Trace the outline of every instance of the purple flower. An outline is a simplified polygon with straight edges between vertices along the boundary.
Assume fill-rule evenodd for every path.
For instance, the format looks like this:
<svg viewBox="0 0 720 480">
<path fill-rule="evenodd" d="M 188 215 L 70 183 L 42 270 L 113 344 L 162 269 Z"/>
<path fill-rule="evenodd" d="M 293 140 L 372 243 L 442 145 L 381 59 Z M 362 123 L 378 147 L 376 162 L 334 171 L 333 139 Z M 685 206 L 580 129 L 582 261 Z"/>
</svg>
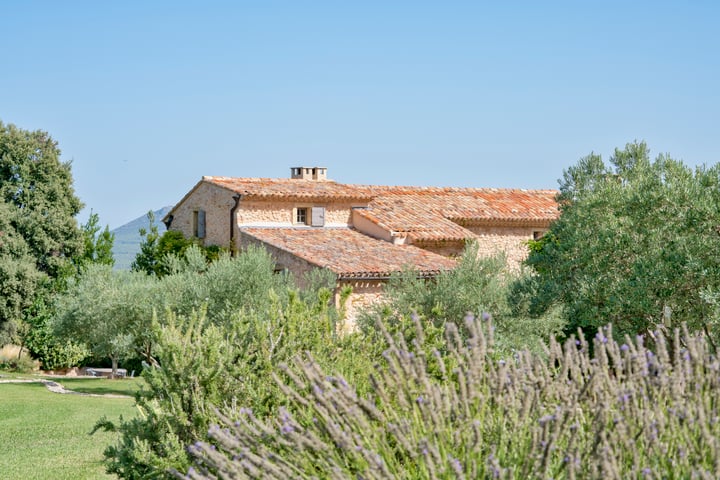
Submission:
<svg viewBox="0 0 720 480">
<path fill-rule="evenodd" d="M 622 346 L 621 344 L 620 350 L 624 352 L 629 350 L 629 346 L 625 344 L 623 344 Z"/>
<path fill-rule="evenodd" d="M 540 425 L 543 425 L 548 422 L 551 421 L 555 420 L 555 415 L 546 415 L 542 417 L 538 420 L 538 421 Z"/>
<path fill-rule="evenodd" d="M 482 312 L 481 317 L 483 321 L 488 321 L 491 319 L 491 315 L 487 312 Z"/>
<path fill-rule="evenodd" d="M 295 429 L 291 424 L 287 423 L 286 423 L 282 425 L 281 429 L 280 429 L 282 434 L 286 435 L 295 431 Z"/>
<path fill-rule="evenodd" d="M 463 476 L 463 470 L 461 462 L 456 458 L 451 457 L 453 456 L 449 456 L 449 459 L 453 469 L 457 475 Z"/>
</svg>

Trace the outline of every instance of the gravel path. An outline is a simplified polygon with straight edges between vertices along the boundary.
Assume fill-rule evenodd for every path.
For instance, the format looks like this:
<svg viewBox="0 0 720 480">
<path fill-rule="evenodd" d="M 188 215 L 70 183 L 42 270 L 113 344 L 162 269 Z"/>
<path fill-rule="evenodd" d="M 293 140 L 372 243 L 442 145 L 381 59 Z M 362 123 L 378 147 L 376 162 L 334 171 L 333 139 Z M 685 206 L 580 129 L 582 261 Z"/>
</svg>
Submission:
<svg viewBox="0 0 720 480">
<path fill-rule="evenodd" d="M 67 389 L 62 385 L 60 383 L 45 379 L 0 379 L 0 383 L 43 383 L 50 392 L 61 394 L 68 394 L 92 397 L 117 398 L 132 398 L 131 396 L 118 394 L 96 394 L 72 391 Z"/>
</svg>

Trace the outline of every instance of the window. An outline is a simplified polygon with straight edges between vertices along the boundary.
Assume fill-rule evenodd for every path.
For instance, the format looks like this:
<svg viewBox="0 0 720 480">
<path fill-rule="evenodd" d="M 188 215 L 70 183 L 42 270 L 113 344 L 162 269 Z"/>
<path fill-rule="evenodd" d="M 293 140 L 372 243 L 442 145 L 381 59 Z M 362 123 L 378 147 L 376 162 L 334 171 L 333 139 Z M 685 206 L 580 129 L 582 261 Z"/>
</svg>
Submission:
<svg viewBox="0 0 720 480">
<path fill-rule="evenodd" d="M 197 210 L 193 212 L 193 236 L 200 239 L 205 238 L 205 210 Z"/>
<path fill-rule="evenodd" d="M 533 238 L 534 240 L 538 240 L 542 238 L 544 234 L 544 232 L 542 231 L 533 231 Z"/>
<path fill-rule="evenodd" d="M 307 224 L 307 210 L 309 210 L 305 207 L 298 207 L 300 208 L 296 208 L 295 223 L 300 224 Z"/>
</svg>

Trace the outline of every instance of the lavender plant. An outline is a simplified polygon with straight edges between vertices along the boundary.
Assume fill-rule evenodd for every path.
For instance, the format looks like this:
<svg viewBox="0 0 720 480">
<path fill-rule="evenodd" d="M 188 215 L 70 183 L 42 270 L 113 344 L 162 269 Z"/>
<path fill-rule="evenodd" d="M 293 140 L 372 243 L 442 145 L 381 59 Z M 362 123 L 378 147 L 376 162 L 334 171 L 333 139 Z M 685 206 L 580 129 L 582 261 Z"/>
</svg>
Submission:
<svg viewBox="0 0 720 480">
<path fill-rule="evenodd" d="M 389 347 L 370 376 L 375 395 L 363 397 L 341 377 L 326 374 L 308 353 L 273 375 L 290 400 L 271 417 L 261 418 L 248 409 L 225 410 L 220 424 L 210 427 L 208 440 L 187 447 L 196 465 L 178 478 L 192 479 L 287 478 L 377 479 L 450 478 L 720 478 L 718 390 L 720 386 L 720 363 L 710 350 L 705 336 L 678 329 L 667 339 L 660 331 L 652 337 L 625 338 L 623 343 L 613 340 L 610 327 L 604 327 L 590 343 L 580 334 L 561 344 L 551 341 L 543 357 L 522 351 L 503 361 L 493 356 L 493 330 L 490 320 L 468 317 L 464 323 L 470 335 L 463 341 L 456 326 L 447 324 L 445 353 L 423 354 L 421 325 L 412 346 L 385 333 Z M 645 344 L 652 339 L 652 350 Z"/>
</svg>

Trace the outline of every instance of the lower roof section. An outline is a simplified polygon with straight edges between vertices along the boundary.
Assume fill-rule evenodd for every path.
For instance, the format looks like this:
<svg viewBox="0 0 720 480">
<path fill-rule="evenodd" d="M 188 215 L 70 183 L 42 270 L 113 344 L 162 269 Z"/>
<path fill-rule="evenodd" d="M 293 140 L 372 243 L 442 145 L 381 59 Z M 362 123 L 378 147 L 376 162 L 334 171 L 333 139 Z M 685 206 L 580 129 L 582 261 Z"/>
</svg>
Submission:
<svg viewBox="0 0 720 480">
<path fill-rule="evenodd" d="M 287 252 L 321 268 L 327 268 L 337 274 L 339 279 L 378 278 L 386 278 L 393 274 L 409 268 L 417 271 L 419 276 L 430 277 L 456 266 L 455 260 L 409 245 L 397 245 L 370 237 L 350 228 L 314 228 L 310 227 L 284 228 L 240 227 L 240 231 L 261 242 Z"/>
</svg>

